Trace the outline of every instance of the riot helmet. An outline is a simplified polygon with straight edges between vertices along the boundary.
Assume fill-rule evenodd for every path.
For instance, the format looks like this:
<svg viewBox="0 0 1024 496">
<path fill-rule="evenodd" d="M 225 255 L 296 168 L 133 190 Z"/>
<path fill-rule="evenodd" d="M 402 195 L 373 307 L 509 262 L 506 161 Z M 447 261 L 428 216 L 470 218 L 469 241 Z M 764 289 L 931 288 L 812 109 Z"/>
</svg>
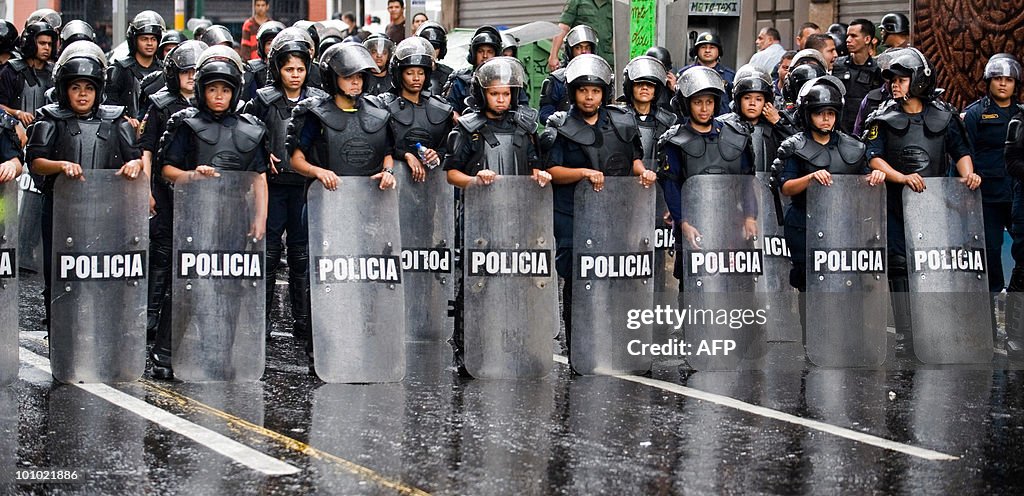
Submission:
<svg viewBox="0 0 1024 496">
<path fill-rule="evenodd" d="M 60 31 L 63 25 L 62 16 L 57 12 L 52 9 L 44 8 L 31 12 L 26 20 L 25 24 L 26 28 L 30 24 L 37 22 L 44 22 L 51 26 L 56 31 Z"/>
<path fill-rule="evenodd" d="M 309 48 L 305 41 L 283 37 L 279 35 L 272 42 L 268 56 L 267 84 L 277 86 L 281 69 L 286 64 L 289 57 L 294 56 L 298 57 L 302 60 L 307 72 L 307 76 L 303 83 L 303 88 L 307 85 L 309 80 L 308 75 L 309 68 L 312 62 L 312 58 Z"/>
<path fill-rule="evenodd" d="M 375 61 L 383 60 L 383 65 L 378 61 L 376 72 L 382 72 L 388 70 L 388 65 L 395 49 L 395 45 L 393 41 L 388 38 L 385 34 L 379 33 L 373 33 L 362 44 L 369 52 Z"/>
<path fill-rule="evenodd" d="M 496 87 L 509 87 L 511 91 L 509 105 L 510 111 L 518 108 L 519 93 L 524 87 L 526 80 L 525 70 L 521 62 L 515 58 L 502 56 L 489 59 L 474 71 L 471 92 L 477 107 L 483 110 L 487 109 L 487 102 L 485 93 L 486 89 Z"/>
<path fill-rule="evenodd" d="M 755 93 L 762 93 L 766 103 L 771 102 L 774 95 L 774 87 L 771 75 L 760 68 L 750 64 L 746 64 L 738 69 L 734 78 L 732 97 L 732 110 L 737 113 L 740 113 L 740 102 L 744 94 Z"/>
<path fill-rule="evenodd" d="M 805 83 L 813 79 L 826 75 L 826 71 L 821 67 L 816 64 L 811 63 L 801 65 L 797 67 L 791 67 L 783 86 L 783 95 L 787 102 L 795 103 L 799 95 L 799 91 Z"/>
<path fill-rule="evenodd" d="M 434 48 L 426 39 L 419 37 L 408 37 L 396 46 L 389 70 L 393 87 L 400 92 L 403 83 L 402 74 L 406 68 L 419 67 L 424 70 L 424 89 L 428 86 L 435 61 L 434 56 Z"/>
<path fill-rule="evenodd" d="M 891 83 L 896 77 L 910 77 L 910 84 L 908 94 L 903 98 L 912 97 L 927 99 L 934 97 L 937 82 L 934 69 L 922 53 L 917 48 L 910 47 L 897 50 L 892 53 L 887 68 L 882 71 L 882 77 Z"/>
<path fill-rule="evenodd" d="M 76 41 L 67 46 L 59 58 L 54 68 L 54 79 L 55 91 L 58 103 L 63 107 L 69 109 L 71 108 L 67 93 L 68 89 L 74 81 L 85 79 L 91 81 L 96 90 L 96 95 L 93 108 L 98 107 L 103 93 L 107 63 L 105 55 L 101 48 L 91 41 Z"/>
<path fill-rule="evenodd" d="M 96 39 L 96 35 L 92 27 L 87 22 L 77 19 L 69 21 L 60 31 L 61 51 L 67 46 L 77 41 L 90 41 L 95 43 Z"/>
<path fill-rule="evenodd" d="M 666 71 L 670 71 L 674 68 L 671 56 L 671 53 L 667 48 L 659 46 L 653 46 L 646 51 L 645 55 L 659 60 L 664 66 Z"/>
<path fill-rule="evenodd" d="M 138 37 L 145 35 L 153 35 L 159 42 L 166 27 L 164 20 L 159 14 L 151 10 L 146 10 L 137 14 L 132 20 L 127 30 L 127 36 L 129 52 L 129 56 L 134 56 L 137 51 L 137 45 Z"/>
<path fill-rule="evenodd" d="M 307 32 L 312 40 L 312 45 L 315 50 L 318 47 L 320 42 L 320 32 L 323 28 L 323 24 L 306 20 L 299 20 L 294 23 L 292 27 L 297 27 Z"/>
<path fill-rule="evenodd" d="M 844 23 L 834 23 L 828 27 L 827 33 L 833 40 L 836 50 L 838 56 L 844 56 L 849 54 L 848 49 L 846 44 L 848 25 Z"/>
<path fill-rule="evenodd" d="M 519 44 L 516 37 L 506 31 L 501 31 L 502 47 L 502 56 L 508 56 L 517 57 Z M 511 50 L 512 54 L 507 54 L 504 52 Z"/>
<path fill-rule="evenodd" d="M 901 13 L 890 13 L 883 16 L 879 24 L 881 31 L 881 37 L 884 43 L 887 36 L 891 34 L 898 34 L 909 35 L 910 31 L 910 22 L 907 16 Z"/>
<path fill-rule="evenodd" d="M 690 51 L 690 58 L 697 58 L 697 53 L 701 46 L 709 44 L 718 47 L 719 59 L 724 51 L 721 39 L 717 34 L 710 32 L 701 32 L 698 36 L 696 41 Z"/>
<path fill-rule="evenodd" d="M 632 103 L 634 98 L 633 93 L 633 87 L 636 82 L 647 82 L 655 86 L 653 102 L 657 102 L 660 96 L 666 89 L 667 72 L 666 68 L 662 62 L 656 58 L 648 56 L 638 56 L 631 60 L 625 67 L 623 71 L 623 90 L 626 101 Z"/>
<path fill-rule="evenodd" d="M 232 88 L 232 97 L 226 113 L 234 113 L 241 95 L 241 88 L 243 68 L 243 62 L 235 50 L 223 45 L 215 45 L 208 48 L 202 52 L 196 62 L 195 90 L 197 107 L 202 110 L 209 110 L 205 97 L 205 89 L 214 82 L 223 82 Z"/>
<path fill-rule="evenodd" d="M 992 56 L 987 63 L 984 70 L 984 79 L 986 82 L 996 77 L 1009 77 L 1020 83 L 1021 81 L 1022 68 L 1020 62 L 1012 54 L 1004 53 L 999 53 Z"/>
<path fill-rule="evenodd" d="M 845 86 L 840 80 L 832 76 L 823 76 L 812 79 L 803 85 L 799 92 L 796 102 L 798 113 L 804 129 L 810 129 L 813 125 L 811 114 L 827 108 L 833 109 L 836 115 L 835 124 L 832 130 L 835 130 L 841 120 L 845 102 Z M 814 129 L 823 133 L 826 131 L 818 129 Z"/>
<path fill-rule="evenodd" d="M 316 53 L 323 53 L 331 46 L 343 42 L 344 36 L 342 32 L 336 28 L 328 27 L 323 32 Z"/>
<path fill-rule="evenodd" d="M 602 57 L 592 54 L 583 54 L 570 60 L 565 69 L 566 84 L 569 91 L 569 99 L 573 102 L 576 89 L 584 85 L 600 86 L 603 90 L 604 104 L 610 103 L 612 98 L 612 85 L 613 75 L 611 67 Z"/>
<path fill-rule="evenodd" d="M 193 32 L 193 39 L 197 40 L 201 40 L 203 35 L 208 28 L 213 25 L 209 19 L 203 18 L 190 18 L 186 24 L 186 28 Z"/>
<path fill-rule="evenodd" d="M 690 117 L 690 100 L 695 96 L 703 94 L 710 94 L 714 96 L 715 102 L 715 109 L 714 114 L 718 114 L 721 107 L 722 100 L 725 94 L 726 82 L 718 72 L 708 67 L 697 65 L 685 70 L 678 78 L 676 86 L 676 93 L 672 101 L 675 111 L 684 117 Z"/>
<path fill-rule="evenodd" d="M 284 24 L 278 21 L 268 21 L 261 25 L 257 32 L 257 52 L 261 59 L 266 61 L 268 57 L 268 54 L 265 48 L 265 44 L 274 40 L 277 35 L 287 27 Z"/>
<path fill-rule="evenodd" d="M 587 43 L 591 44 L 591 54 L 596 53 L 599 40 L 595 30 L 586 25 L 578 25 L 569 30 L 563 40 L 563 57 L 566 62 L 570 61 L 574 58 L 572 51 L 573 48 L 583 43 Z"/>
<path fill-rule="evenodd" d="M 320 61 L 321 80 L 324 91 L 333 96 L 340 93 L 337 81 L 338 77 L 345 76 L 350 76 L 361 73 L 365 84 L 367 75 L 377 70 L 377 66 L 369 52 L 362 44 L 350 43 L 341 43 L 330 47 L 328 51 L 324 53 Z M 361 95 L 351 95 L 343 95 L 355 99 Z"/>
<path fill-rule="evenodd" d="M 436 22 L 432 21 L 428 21 L 421 24 L 415 35 L 427 39 L 436 50 L 440 50 L 438 58 L 440 59 L 445 57 L 447 53 L 447 32 L 443 26 Z"/>
<path fill-rule="evenodd" d="M 40 36 L 50 36 L 52 44 L 51 47 L 51 57 L 54 55 L 58 38 L 58 33 L 51 25 L 43 21 L 38 21 L 27 25 L 21 37 L 21 42 L 20 51 L 23 57 L 28 58 L 35 58 L 37 53 L 37 38 Z"/>
<path fill-rule="evenodd" d="M 201 54 L 209 47 L 203 42 L 196 40 L 186 40 L 172 49 L 165 58 L 163 71 L 166 88 L 171 92 L 180 94 L 181 90 L 179 78 L 179 74 L 189 70 L 196 69 L 197 62 Z"/>
<path fill-rule="evenodd" d="M 790 71 L 801 65 L 812 64 L 816 64 L 823 70 L 827 70 L 828 66 L 827 62 L 821 52 L 816 49 L 809 48 L 798 51 L 794 56 L 790 65 Z"/>
<path fill-rule="evenodd" d="M 203 33 L 199 39 L 211 47 L 218 45 L 221 45 L 231 47 L 234 43 L 234 39 L 228 28 L 222 25 L 210 25 Z"/>
<path fill-rule="evenodd" d="M 495 56 L 501 55 L 501 47 L 502 45 L 500 33 L 492 26 L 486 25 L 478 28 L 474 33 L 471 39 L 469 51 L 467 56 L 467 60 L 471 65 L 476 66 L 476 55 L 478 50 L 484 46 L 489 46 L 493 49 Z"/>
<path fill-rule="evenodd" d="M 169 50 L 188 39 L 179 31 L 175 30 L 168 30 L 164 32 L 159 43 L 157 53 L 158 55 L 163 54 L 165 49 Z"/>
<path fill-rule="evenodd" d="M 4 20 L 0 20 L 0 53 L 6 53 L 13 52 L 17 47 L 17 43 L 19 34 L 15 25 L 9 21 Z"/>
</svg>

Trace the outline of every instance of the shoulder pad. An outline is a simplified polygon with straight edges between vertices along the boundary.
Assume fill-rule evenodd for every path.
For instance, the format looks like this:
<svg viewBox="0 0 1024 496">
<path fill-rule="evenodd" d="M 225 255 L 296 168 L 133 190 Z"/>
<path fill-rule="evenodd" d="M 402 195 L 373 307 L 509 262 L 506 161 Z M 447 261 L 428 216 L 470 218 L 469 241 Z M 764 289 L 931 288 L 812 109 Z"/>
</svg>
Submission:
<svg viewBox="0 0 1024 496">
<path fill-rule="evenodd" d="M 380 110 L 387 110 L 387 105 L 385 101 L 381 95 L 366 95 L 362 97 L 363 104 L 364 103 L 363 107 L 371 107 Z"/>
<path fill-rule="evenodd" d="M 143 88 L 151 84 L 155 81 L 164 77 L 162 71 L 154 71 L 144 76 L 140 84 Z"/>
<path fill-rule="evenodd" d="M 909 126 L 910 120 L 908 116 L 899 110 L 898 103 L 893 100 L 890 100 L 885 102 L 867 117 L 865 121 L 864 128 L 869 129 L 875 124 L 881 122 L 897 130 L 904 130 Z"/>
<path fill-rule="evenodd" d="M 364 105 L 363 110 L 360 114 L 362 127 L 365 132 L 374 133 L 381 131 L 388 122 L 390 114 L 387 110 L 371 105 Z"/>
<path fill-rule="evenodd" d="M 239 121 L 235 134 L 235 141 L 240 151 L 250 151 L 263 140 L 267 132 L 265 124 L 258 118 L 250 114 L 243 113 L 238 115 Z"/>
<path fill-rule="evenodd" d="M 115 60 L 115 65 L 119 66 L 123 68 L 128 68 L 135 64 L 135 60 L 131 56 L 127 56 L 120 59 Z"/>
<path fill-rule="evenodd" d="M 249 72 L 255 72 L 263 70 L 268 67 L 266 63 L 261 59 L 253 59 L 246 62 L 246 70 Z"/>
<path fill-rule="evenodd" d="M 211 125 L 203 120 L 202 118 L 196 117 L 197 112 L 191 115 L 183 116 L 182 122 L 191 129 L 196 136 L 203 141 L 211 145 L 215 144 L 220 136 L 219 131 L 220 125 Z M 167 130 L 171 131 L 171 123 L 169 121 Z"/>
<path fill-rule="evenodd" d="M 550 75 L 550 77 L 564 84 L 566 81 L 565 68 L 560 68 L 553 71 Z"/>
<path fill-rule="evenodd" d="M 681 123 L 678 124 L 674 125 L 659 138 L 658 143 L 659 149 L 668 144 L 671 144 L 682 148 L 697 136 Z"/>
<path fill-rule="evenodd" d="M 538 122 L 539 112 L 538 110 L 527 107 L 519 107 L 514 113 L 514 117 L 517 125 L 529 133 L 536 132 L 539 124 Z"/>
<path fill-rule="evenodd" d="M 933 133 L 937 134 L 945 132 L 953 116 L 957 114 L 955 107 L 947 103 L 940 101 L 933 101 L 926 107 L 923 118 L 926 128 Z"/>
<path fill-rule="evenodd" d="M 481 112 L 472 111 L 461 116 L 458 121 L 458 125 L 470 133 L 478 132 L 483 126 L 487 120 Z"/>
<path fill-rule="evenodd" d="M 279 99 L 283 98 L 283 94 L 274 87 L 268 86 L 257 89 L 256 94 L 256 98 L 263 104 L 269 106 Z"/>
<path fill-rule="evenodd" d="M 452 73 L 451 77 L 455 78 L 460 79 L 467 84 L 472 82 L 473 69 L 470 65 L 457 70 Z"/>
<path fill-rule="evenodd" d="M 106 105 L 100 105 L 97 111 L 97 116 L 104 120 L 114 120 L 126 114 L 126 107 L 122 106 Z"/>
<path fill-rule="evenodd" d="M 637 124 L 635 118 L 630 110 L 619 106 L 610 105 L 604 107 L 607 113 L 615 131 L 619 138 L 626 142 L 632 141 L 638 134 Z"/>
<path fill-rule="evenodd" d="M 307 89 L 307 95 L 305 99 L 316 98 L 329 98 L 329 95 L 323 90 L 317 87 L 309 86 Z"/>
<path fill-rule="evenodd" d="M 193 118 L 200 111 L 194 107 L 188 107 L 178 111 L 171 115 L 167 122 L 165 130 L 165 136 L 170 136 L 188 120 Z"/>
<path fill-rule="evenodd" d="M 62 108 L 58 104 L 54 103 L 52 104 L 48 104 L 36 110 L 37 114 L 56 119 L 66 119 L 74 116 L 74 113 L 70 110 Z"/>
<path fill-rule="evenodd" d="M 678 117 L 674 114 L 663 109 L 655 109 L 655 118 L 660 124 L 666 128 L 670 128 L 675 125 L 678 121 Z"/>
<path fill-rule="evenodd" d="M 152 105 L 161 110 L 165 109 L 178 99 L 167 90 L 161 90 L 150 96 L 149 99 Z"/>
<path fill-rule="evenodd" d="M 752 131 L 752 126 L 747 122 L 739 118 L 738 114 L 731 113 L 716 119 L 723 125 L 723 129 L 728 128 L 738 133 L 746 135 L 750 135 Z"/>
<path fill-rule="evenodd" d="M 866 149 L 866 145 L 862 142 L 840 131 L 833 134 L 839 138 L 838 150 L 843 160 L 848 164 L 855 164 L 860 161 L 865 157 Z"/>
<path fill-rule="evenodd" d="M 390 110 L 392 104 L 398 100 L 398 96 L 389 91 L 376 95 L 367 95 L 366 98 L 374 97 L 379 100 L 379 102 L 383 108 L 389 108 Z"/>
<path fill-rule="evenodd" d="M 554 127 L 556 128 L 564 125 L 568 117 L 568 112 L 564 111 L 555 111 L 547 120 L 546 127 Z"/>
<path fill-rule="evenodd" d="M 425 100 L 426 113 L 428 120 L 431 124 L 438 125 L 443 124 L 451 119 L 454 109 L 446 100 L 438 96 L 431 96 Z"/>
<path fill-rule="evenodd" d="M 806 138 L 805 134 L 801 132 L 787 138 L 780 143 L 777 155 L 779 159 L 785 160 L 795 155 L 797 151 L 805 147 L 806 143 Z"/>
<path fill-rule="evenodd" d="M 29 67 L 26 62 L 22 59 L 16 59 L 12 58 L 7 62 L 14 71 L 19 72 L 23 71 Z"/>
<path fill-rule="evenodd" d="M 562 124 L 558 126 L 551 126 L 561 135 L 580 145 L 587 146 L 593 146 L 596 142 L 598 133 L 590 126 L 578 119 L 572 118 L 566 118 Z M 628 116 L 631 125 L 635 126 L 632 116 Z"/>
</svg>

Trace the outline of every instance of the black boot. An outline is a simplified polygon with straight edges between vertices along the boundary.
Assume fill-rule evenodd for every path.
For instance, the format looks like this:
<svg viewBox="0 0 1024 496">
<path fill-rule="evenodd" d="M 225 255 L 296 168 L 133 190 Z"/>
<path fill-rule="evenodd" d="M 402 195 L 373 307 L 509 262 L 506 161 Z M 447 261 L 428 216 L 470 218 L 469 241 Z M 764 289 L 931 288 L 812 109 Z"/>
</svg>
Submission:
<svg viewBox="0 0 1024 496">
<path fill-rule="evenodd" d="M 910 306 L 909 287 L 909 281 L 907 277 L 892 277 L 889 281 L 891 301 L 893 309 L 896 332 L 896 357 L 915 359 Z"/>
<path fill-rule="evenodd" d="M 279 236 L 275 243 L 268 238 L 266 245 L 266 255 L 265 266 L 266 264 L 265 279 L 266 301 L 265 308 L 266 329 L 265 331 L 268 343 L 271 338 L 271 332 L 273 327 L 271 318 L 276 287 L 276 276 L 280 265 L 283 248 Z"/>
<path fill-rule="evenodd" d="M 1024 268 L 1015 267 L 1012 272 L 1011 278 L 1007 287 L 1007 291 L 1005 315 L 1006 341 L 1005 347 L 1009 360 L 1024 361 Z"/>
<path fill-rule="evenodd" d="M 289 280 L 289 296 L 293 321 L 293 337 L 300 341 L 308 341 L 312 339 L 311 332 L 311 307 L 309 281 L 308 252 L 305 246 L 289 246 L 287 253 Z"/>
<path fill-rule="evenodd" d="M 147 321 L 147 343 L 154 342 L 164 302 L 171 289 L 172 253 L 171 246 L 155 241 L 150 243 L 150 255 L 149 268 L 150 274 L 148 290 Z"/>
</svg>

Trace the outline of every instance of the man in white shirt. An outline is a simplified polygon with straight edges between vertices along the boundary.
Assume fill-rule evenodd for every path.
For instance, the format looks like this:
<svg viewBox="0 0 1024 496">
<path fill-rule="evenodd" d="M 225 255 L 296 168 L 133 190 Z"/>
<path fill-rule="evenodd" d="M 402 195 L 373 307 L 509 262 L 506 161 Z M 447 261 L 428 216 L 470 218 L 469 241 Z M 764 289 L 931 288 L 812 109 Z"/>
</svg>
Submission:
<svg viewBox="0 0 1024 496">
<path fill-rule="evenodd" d="M 781 59 L 783 54 L 786 50 L 781 44 L 780 33 L 773 27 L 768 26 L 761 29 L 757 37 L 756 44 L 758 51 L 750 58 L 749 63 L 760 68 L 769 73 L 777 66 Z"/>
</svg>

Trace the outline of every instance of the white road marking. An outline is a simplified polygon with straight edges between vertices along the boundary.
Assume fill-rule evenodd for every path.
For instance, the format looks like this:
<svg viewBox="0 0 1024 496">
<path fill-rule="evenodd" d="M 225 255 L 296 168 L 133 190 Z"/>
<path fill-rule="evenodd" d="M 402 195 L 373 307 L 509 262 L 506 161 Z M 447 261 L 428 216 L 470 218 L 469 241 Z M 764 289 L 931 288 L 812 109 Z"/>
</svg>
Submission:
<svg viewBox="0 0 1024 496">
<path fill-rule="evenodd" d="M 705 401 L 764 417 L 770 418 L 823 432 L 854 441 L 932 461 L 958 461 L 959 457 L 901 443 L 819 421 L 808 419 L 768 408 L 748 403 L 729 397 L 699 390 L 664 381 L 633 375 L 619 375 L 620 379 L 656 388 L 669 392 Z M 567 358 L 557 354 L 552 356 L 555 362 L 568 364 Z"/>
<path fill-rule="evenodd" d="M 235 441 L 218 433 L 188 421 L 139 399 L 104 384 L 72 384 L 77 387 L 154 423 L 188 438 L 249 468 L 270 476 L 289 475 L 301 472 L 298 468 Z M 50 375 L 51 371 L 48 359 L 22 347 L 20 351 L 20 360 Z"/>
</svg>

